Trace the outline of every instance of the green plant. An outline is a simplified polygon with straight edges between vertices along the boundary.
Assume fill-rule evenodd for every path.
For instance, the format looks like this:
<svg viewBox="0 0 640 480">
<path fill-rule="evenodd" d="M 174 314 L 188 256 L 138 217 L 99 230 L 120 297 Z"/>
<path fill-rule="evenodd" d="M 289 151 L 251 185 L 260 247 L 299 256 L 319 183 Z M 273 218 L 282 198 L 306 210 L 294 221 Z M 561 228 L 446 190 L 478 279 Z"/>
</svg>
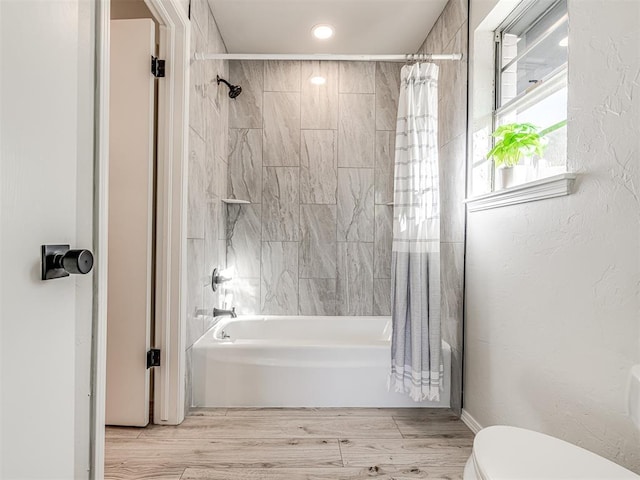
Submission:
<svg viewBox="0 0 640 480">
<path fill-rule="evenodd" d="M 511 167 L 518 164 L 523 157 L 529 157 L 535 155 L 542 156 L 547 145 L 547 141 L 544 136 L 566 125 L 566 119 L 543 130 L 532 124 L 528 123 L 513 123 L 503 125 L 496 129 L 492 136 L 497 140 L 494 146 L 487 154 L 488 159 L 493 158 L 496 167 L 504 166 Z"/>
</svg>

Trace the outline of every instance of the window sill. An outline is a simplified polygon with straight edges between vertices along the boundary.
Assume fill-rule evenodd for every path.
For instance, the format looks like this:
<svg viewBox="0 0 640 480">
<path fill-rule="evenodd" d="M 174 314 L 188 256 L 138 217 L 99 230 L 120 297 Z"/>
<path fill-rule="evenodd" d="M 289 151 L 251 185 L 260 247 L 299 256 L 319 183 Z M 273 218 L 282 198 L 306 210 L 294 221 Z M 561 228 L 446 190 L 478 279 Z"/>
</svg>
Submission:
<svg viewBox="0 0 640 480">
<path fill-rule="evenodd" d="M 561 174 L 508 188 L 465 200 L 469 212 L 485 210 L 511 205 L 530 202 L 567 195 L 571 195 L 576 174 L 570 173 Z"/>
</svg>

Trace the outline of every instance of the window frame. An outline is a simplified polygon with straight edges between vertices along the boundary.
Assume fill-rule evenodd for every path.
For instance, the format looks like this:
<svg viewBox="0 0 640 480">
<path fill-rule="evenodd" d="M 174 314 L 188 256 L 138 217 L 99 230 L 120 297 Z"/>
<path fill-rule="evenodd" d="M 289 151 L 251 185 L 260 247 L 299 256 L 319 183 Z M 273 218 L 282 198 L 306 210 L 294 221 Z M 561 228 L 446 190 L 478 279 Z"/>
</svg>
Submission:
<svg viewBox="0 0 640 480">
<path fill-rule="evenodd" d="M 503 104 L 502 99 L 502 75 L 508 67 L 524 57 L 539 45 L 566 22 L 568 22 L 568 10 L 548 28 L 530 45 L 522 53 L 509 60 L 508 64 L 503 66 L 503 40 L 505 32 L 524 17 L 536 3 L 536 0 L 525 0 L 512 11 L 494 30 L 494 73 L 493 106 L 491 114 L 491 136 L 499 126 L 501 116 L 538 97 L 544 100 L 545 96 L 539 96 L 541 90 L 550 88 L 549 96 L 555 92 L 553 87 L 560 82 L 567 83 L 568 60 L 531 86 Z M 532 20 L 526 27 L 525 33 L 534 27 L 552 10 L 565 0 L 555 0 Z M 489 159 L 485 159 L 491 163 L 490 176 L 490 192 L 497 193 L 496 186 L 496 170 L 495 163 Z M 471 165 L 472 169 L 485 163 L 481 161 Z M 495 137 L 490 140 L 491 148 L 495 145 Z M 540 177 L 533 181 L 541 180 L 546 177 Z"/>
</svg>

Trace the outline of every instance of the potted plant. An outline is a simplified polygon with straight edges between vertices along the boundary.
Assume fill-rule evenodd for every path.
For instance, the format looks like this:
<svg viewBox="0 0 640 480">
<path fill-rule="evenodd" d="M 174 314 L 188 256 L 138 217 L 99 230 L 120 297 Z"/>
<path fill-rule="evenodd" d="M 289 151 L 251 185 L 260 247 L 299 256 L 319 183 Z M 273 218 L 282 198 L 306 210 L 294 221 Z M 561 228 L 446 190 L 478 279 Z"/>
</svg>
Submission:
<svg viewBox="0 0 640 480">
<path fill-rule="evenodd" d="M 499 168 L 500 180 L 499 184 L 502 189 L 513 183 L 514 169 L 524 158 L 542 157 L 547 145 L 546 135 L 566 125 L 566 119 L 543 130 L 531 123 L 512 123 L 503 125 L 496 129 L 492 135 L 496 140 L 494 146 L 487 154 L 488 159 L 493 158 L 495 167 Z"/>
</svg>

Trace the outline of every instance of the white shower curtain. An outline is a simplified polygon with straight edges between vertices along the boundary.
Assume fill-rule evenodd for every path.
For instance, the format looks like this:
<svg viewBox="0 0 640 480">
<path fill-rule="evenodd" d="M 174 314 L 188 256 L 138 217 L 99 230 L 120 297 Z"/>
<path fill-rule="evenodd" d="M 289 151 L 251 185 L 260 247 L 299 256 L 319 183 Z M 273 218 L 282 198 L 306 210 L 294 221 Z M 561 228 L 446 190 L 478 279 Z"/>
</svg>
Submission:
<svg viewBox="0 0 640 480">
<path fill-rule="evenodd" d="M 390 383 L 396 391 L 408 393 L 414 401 L 430 400 L 438 402 L 442 385 L 440 311 L 440 223 L 437 116 L 437 91 L 438 65 L 424 63 L 416 63 L 402 68 L 396 135 L 394 195 L 394 213 L 392 259 L 392 361 Z"/>
</svg>

